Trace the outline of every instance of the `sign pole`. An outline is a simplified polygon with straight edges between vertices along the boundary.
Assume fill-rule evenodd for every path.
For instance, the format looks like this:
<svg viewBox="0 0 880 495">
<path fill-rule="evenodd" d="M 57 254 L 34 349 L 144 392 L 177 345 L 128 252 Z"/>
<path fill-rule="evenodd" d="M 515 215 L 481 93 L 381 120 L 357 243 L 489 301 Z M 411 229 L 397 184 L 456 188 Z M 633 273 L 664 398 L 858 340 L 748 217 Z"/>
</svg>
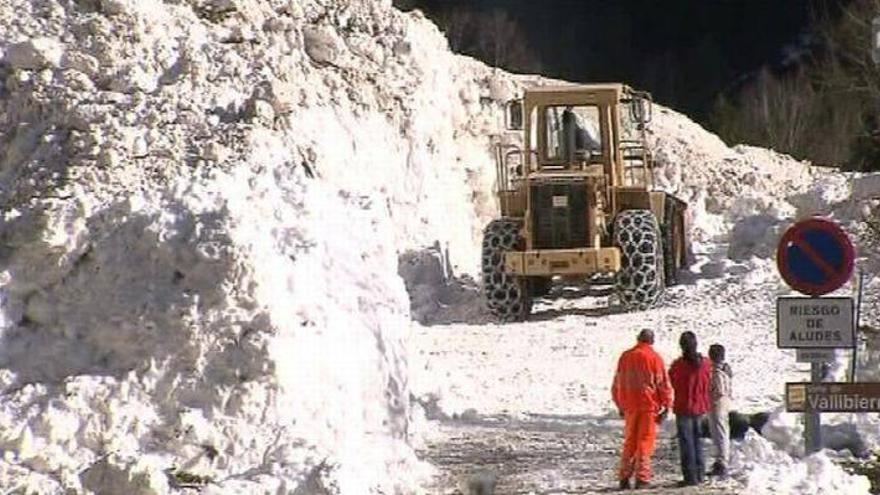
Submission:
<svg viewBox="0 0 880 495">
<path fill-rule="evenodd" d="M 820 413 L 812 411 L 809 407 L 809 403 L 807 403 L 807 409 L 805 413 L 805 448 L 807 455 L 817 452 L 821 449 L 822 442 L 821 435 L 821 424 Z M 822 363 L 813 362 L 811 365 L 811 383 L 814 385 L 821 383 L 822 375 Z"/>
<path fill-rule="evenodd" d="M 872 21 L 872 49 L 871 54 L 872 60 L 875 65 L 880 65 L 880 17 L 875 17 Z"/>
<path fill-rule="evenodd" d="M 861 306 L 863 293 L 863 287 L 864 273 L 859 269 L 857 285 L 858 289 L 856 300 L 854 323 L 854 338 L 852 352 L 851 372 L 850 379 L 851 382 L 856 382 L 857 380 L 856 372 L 857 368 L 857 354 Z"/>
</svg>

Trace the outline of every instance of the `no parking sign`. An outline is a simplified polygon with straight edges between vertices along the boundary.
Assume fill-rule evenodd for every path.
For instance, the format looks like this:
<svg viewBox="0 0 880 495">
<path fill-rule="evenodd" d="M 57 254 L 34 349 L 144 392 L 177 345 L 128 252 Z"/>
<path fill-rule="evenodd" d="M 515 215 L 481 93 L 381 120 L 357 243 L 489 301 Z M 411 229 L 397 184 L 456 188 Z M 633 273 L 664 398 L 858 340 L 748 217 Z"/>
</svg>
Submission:
<svg viewBox="0 0 880 495">
<path fill-rule="evenodd" d="M 849 238 L 836 223 L 822 218 L 812 218 L 794 224 L 784 234 L 777 249 L 777 266 L 783 278 L 793 289 L 811 296 L 820 296 L 836 290 L 848 281 L 854 268 L 855 251 Z"/>
</svg>

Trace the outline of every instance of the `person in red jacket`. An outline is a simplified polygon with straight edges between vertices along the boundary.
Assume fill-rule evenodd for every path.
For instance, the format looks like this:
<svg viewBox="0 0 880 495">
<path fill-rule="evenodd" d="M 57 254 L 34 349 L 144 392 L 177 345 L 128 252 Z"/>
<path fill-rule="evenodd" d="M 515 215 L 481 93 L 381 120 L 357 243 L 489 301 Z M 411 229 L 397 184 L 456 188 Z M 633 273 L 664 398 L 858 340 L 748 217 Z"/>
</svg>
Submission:
<svg viewBox="0 0 880 495">
<path fill-rule="evenodd" d="M 671 389 L 662 358 L 653 350 L 654 334 L 650 329 L 644 329 L 639 333 L 636 346 L 624 352 L 619 359 L 617 369 L 612 386 L 612 398 L 620 414 L 625 420 L 625 438 L 618 476 L 621 490 L 631 488 L 630 478 L 636 477 L 636 488 L 648 487 L 652 477 L 651 458 L 655 448 L 657 424 L 664 419 L 672 402 Z"/>
<path fill-rule="evenodd" d="M 692 486 L 703 482 L 705 475 L 705 465 L 701 440 L 702 435 L 701 424 L 703 417 L 710 409 L 710 399 L 711 361 L 698 353 L 696 336 L 693 332 L 687 331 L 681 334 L 679 343 L 682 351 L 682 356 L 674 361 L 669 371 L 669 375 L 675 394 L 673 409 L 675 414 L 681 466 L 684 480 L 679 483 L 680 486 Z"/>
</svg>

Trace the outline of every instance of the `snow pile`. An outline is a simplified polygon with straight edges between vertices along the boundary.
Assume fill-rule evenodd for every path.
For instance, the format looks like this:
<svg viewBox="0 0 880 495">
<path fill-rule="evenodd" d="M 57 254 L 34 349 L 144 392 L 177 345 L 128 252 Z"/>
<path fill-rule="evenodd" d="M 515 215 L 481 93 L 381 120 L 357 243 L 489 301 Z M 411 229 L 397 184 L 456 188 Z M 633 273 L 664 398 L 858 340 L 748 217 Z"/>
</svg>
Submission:
<svg viewBox="0 0 880 495">
<path fill-rule="evenodd" d="M 822 413 L 822 437 L 823 447 L 847 455 L 864 458 L 880 448 L 880 418 L 873 414 Z M 804 456 L 804 450 L 802 414 L 785 412 L 781 406 L 771 414 L 770 419 L 762 433 L 778 447 L 795 456 Z M 877 351 L 877 334 L 872 331 L 863 331 L 861 336 L 865 341 L 859 351 L 857 371 L 857 382 L 874 382 L 879 378 L 877 373 L 880 355 Z M 837 358 L 831 369 L 827 381 L 849 381 L 851 360 L 849 351 L 842 350 L 837 352 Z"/>
<path fill-rule="evenodd" d="M 448 254 L 436 246 L 416 251 L 406 251 L 399 256 L 398 273 L 404 282 L 409 296 L 412 319 L 424 325 L 441 324 L 448 324 L 456 322 L 488 322 L 492 320 L 482 298 L 479 285 L 468 275 L 456 277 L 449 263 Z"/>
<path fill-rule="evenodd" d="M 870 494 L 870 482 L 867 477 L 850 475 L 837 465 L 832 460 L 825 452 L 816 453 L 802 460 L 796 460 L 786 453 L 774 447 L 770 442 L 753 431 L 749 430 L 744 441 L 733 445 L 731 464 L 734 471 L 742 471 L 735 476 L 744 483 L 744 493 L 792 493 L 815 494 Z"/>
<path fill-rule="evenodd" d="M 449 264 L 460 273 L 477 269 L 478 234 L 493 210 L 487 133 L 494 132 L 501 101 L 514 83 L 475 62 L 452 56 L 437 29 L 417 14 L 405 15 L 391 8 L 390 1 L 124 0 L 80 1 L 0 0 L 0 304 L 0 450 L 0 486 L 44 493 L 167 493 L 177 482 L 198 477 L 212 493 L 289 493 L 298 490 L 352 493 L 409 493 L 417 472 L 409 441 L 406 339 L 409 302 L 398 272 L 398 253 L 439 243 L 449 254 Z"/>
<path fill-rule="evenodd" d="M 880 418 L 873 414 L 822 413 L 822 440 L 824 448 L 846 455 L 864 458 L 880 448 Z M 771 414 L 769 421 L 762 431 L 764 437 L 771 441 L 779 448 L 799 458 L 804 455 L 804 436 L 803 415 L 798 413 L 786 413 L 782 406 Z M 870 329 L 861 332 L 862 343 L 859 350 L 857 369 L 857 382 L 876 382 L 880 377 L 877 372 L 880 354 L 877 350 L 878 334 Z M 836 361 L 832 364 L 827 381 L 850 381 L 851 352 L 844 350 L 836 352 Z"/>
<path fill-rule="evenodd" d="M 772 442 L 781 449 L 794 456 L 803 457 L 805 452 L 804 441 L 804 435 L 803 414 L 786 413 L 784 408 L 781 407 L 771 412 L 769 419 L 761 431 L 763 437 Z"/>
<path fill-rule="evenodd" d="M 862 414 L 851 414 L 823 413 L 822 418 L 822 438 L 823 448 L 849 455 L 860 457 L 866 456 L 872 448 L 880 447 L 876 440 L 875 432 L 878 426 L 878 419 Z M 803 457 L 805 453 L 803 414 L 785 412 L 785 408 L 781 407 L 771 413 L 769 420 L 762 430 L 762 435 L 777 447 L 795 457 Z M 866 432 L 872 432 L 866 436 Z M 869 439 L 875 437 L 873 441 Z"/>
<path fill-rule="evenodd" d="M 784 228 L 796 220 L 816 214 L 830 216 L 855 230 L 855 222 L 861 221 L 860 204 L 849 201 L 853 181 L 859 174 L 844 174 L 833 170 L 816 167 L 771 150 L 743 145 L 728 147 L 715 135 L 674 111 L 660 107 L 655 113 L 649 137 L 656 164 L 655 176 L 659 187 L 683 198 L 689 203 L 692 221 L 692 239 L 698 243 L 715 242 L 729 243 L 728 255 L 734 260 L 747 260 L 753 257 L 770 258 L 774 256 L 776 244 Z"/>
</svg>

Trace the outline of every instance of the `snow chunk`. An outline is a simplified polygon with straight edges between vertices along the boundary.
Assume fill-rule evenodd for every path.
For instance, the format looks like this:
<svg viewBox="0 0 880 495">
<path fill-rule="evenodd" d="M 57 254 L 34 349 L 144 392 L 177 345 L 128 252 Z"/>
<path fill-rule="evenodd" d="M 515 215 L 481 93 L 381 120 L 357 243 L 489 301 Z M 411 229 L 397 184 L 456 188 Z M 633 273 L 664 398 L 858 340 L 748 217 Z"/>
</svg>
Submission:
<svg viewBox="0 0 880 495">
<path fill-rule="evenodd" d="M 342 51 L 342 42 L 336 32 L 327 26 L 321 27 L 308 26 L 303 30 L 304 44 L 306 52 L 312 60 L 319 64 L 335 65 Z"/>
<path fill-rule="evenodd" d="M 165 495 L 170 493 L 167 476 L 161 469 L 162 461 L 151 456 L 140 456 L 136 458 L 124 459 L 117 455 L 110 455 L 94 464 L 82 473 L 81 478 L 83 487 L 97 493 L 108 491 L 115 493 L 135 493 L 139 495 Z"/>
<path fill-rule="evenodd" d="M 6 49 L 5 59 L 12 67 L 27 70 L 36 70 L 49 67 L 56 68 L 60 66 L 64 52 L 64 47 L 58 40 L 45 37 L 40 37 L 10 45 Z"/>
<path fill-rule="evenodd" d="M 870 494 L 870 482 L 867 477 L 849 474 L 833 462 L 826 452 L 819 452 L 802 460 L 798 460 L 775 448 L 772 443 L 749 429 L 743 442 L 733 445 L 731 463 L 735 477 L 744 482 L 746 493 L 782 493 L 825 494 L 829 495 L 841 493 L 854 494 Z"/>
</svg>

